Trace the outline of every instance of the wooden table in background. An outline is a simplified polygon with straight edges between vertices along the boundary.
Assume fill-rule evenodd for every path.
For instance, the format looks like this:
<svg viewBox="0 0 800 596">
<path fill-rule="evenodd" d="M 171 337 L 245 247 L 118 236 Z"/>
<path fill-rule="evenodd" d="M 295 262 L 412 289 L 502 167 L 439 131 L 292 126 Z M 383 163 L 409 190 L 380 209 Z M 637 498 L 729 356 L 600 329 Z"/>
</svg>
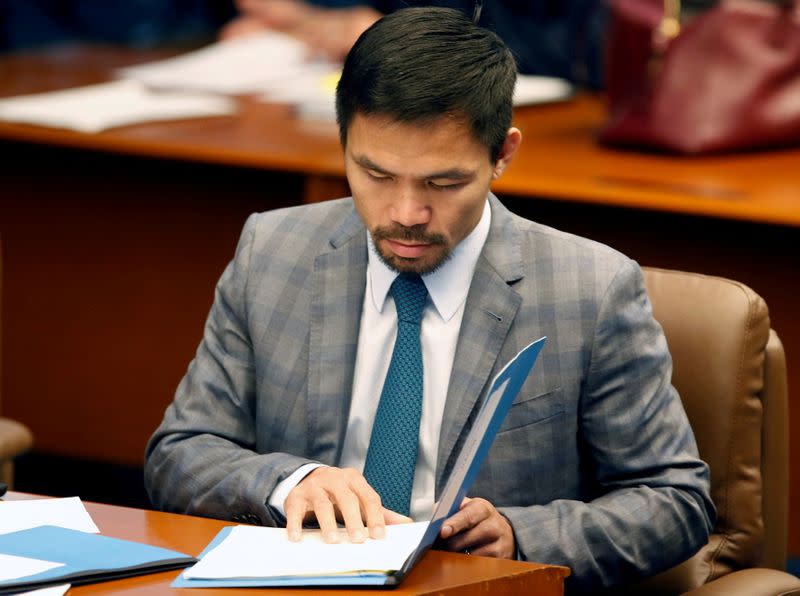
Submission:
<svg viewBox="0 0 800 596">
<path fill-rule="evenodd" d="M 335 123 L 298 120 L 288 107 L 241 98 L 236 116 L 130 126 L 94 135 L 0 122 L 0 230 L 4 259 L 2 395 L 5 413 L 31 425 L 40 452 L 140 466 L 145 440 L 157 424 L 200 339 L 216 280 L 232 254 L 245 217 L 250 212 L 345 195 L 347 189 Z M 601 99 L 584 95 L 570 102 L 516 110 L 515 121 L 525 136 L 519 156 L 493 188 L 508 207 L 526 217 L 610 244 L 644 264 L 721 275 L 745 282 L 765 297 L 787 353 L 790 391 L 800 387 L 800 317 L 796 317 L 800 283 L 800 149 L 690 159 L 601 148 L 593 140 L 604 118 Z M 107 80 L 114 67 L 152 59 L 157 55 L 118 50 L 77 48 L 0 58 L 0 96 L 43 91 Z M 800 440 L 792 445 L 791 502 L 800 502 Z M 792 512 L 789 551 L 800 555 L 800 512 Z M 792 405 L 789 431 L 800 437 L 800 407 Z"/>
<path fill-rule="evenodd" d="M 490 594 L 494 596 L 517 596 L 521 594 L 534 594 L 538 596 L 563 596 L 565 578 L 569 573 L 568 568 L 438 551 L 429 551 L 400 585 L 389 592 L 385 590 L 357 590 L 358 594 L 366 596 L 370 594 L 409 596 L 435 595 L 440 596 L 474 596 Z M 221 529 L 231 523 L 218 520 L 85 502 L 86 508 L 103 535 L 149 544 L 196 556 L 206 547 Z M 174 589 L 169 586 L 180 572 L 169 571 L 124 579 L 91 584 L 70 589 L 68 595 L 111 594 L 140 595 L 165 594 L 186 594 L 185 590 Z M 219 589 L 204 588 L 196 593 L 201 596 L 233 595 L 259 593 L 274 596 L 308 596 L 321 593 L 332 596 L 354 592 L 346 589 L 245 589 L 241 588 Z M 11 493 L 5 498 L 12 499 L 32 498 L 30 494 Z"/>
</svg>

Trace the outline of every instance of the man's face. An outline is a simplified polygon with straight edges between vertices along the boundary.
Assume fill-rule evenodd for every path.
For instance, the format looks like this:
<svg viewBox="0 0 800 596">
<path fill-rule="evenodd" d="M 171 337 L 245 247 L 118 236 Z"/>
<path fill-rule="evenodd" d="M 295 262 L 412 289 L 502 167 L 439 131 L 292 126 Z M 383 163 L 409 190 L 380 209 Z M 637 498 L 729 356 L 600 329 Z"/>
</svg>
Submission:
<svg viewBox="0 0 800 596">
<path fill-rule="evenodd" d="M 345 151 L 346 172 L 356 207 L 372 237 L 379 254 L 386 264 L 399 272 L 429 273 L 445 262 L 456 245 L 474 229 L 481 217 L 491 181 L 502 172 L 519 144 L 519 131 L 512 128 L 497 164 L 489 160 L 489 149 L 474 139 L 469 125 L 462 119 L 445 116 L 431 123 L 405 123 L 394 121 L 385 116 L 356 114 L 349 126 Z"/>
</svg>

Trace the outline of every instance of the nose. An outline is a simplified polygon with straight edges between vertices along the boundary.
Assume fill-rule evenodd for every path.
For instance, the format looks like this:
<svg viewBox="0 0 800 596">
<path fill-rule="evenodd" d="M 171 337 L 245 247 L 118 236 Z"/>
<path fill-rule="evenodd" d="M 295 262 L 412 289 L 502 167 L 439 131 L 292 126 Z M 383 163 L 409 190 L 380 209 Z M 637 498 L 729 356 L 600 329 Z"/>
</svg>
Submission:
<svg viewBox="0 0 800 596">
<path fill-rule="evenodd" d="M 431 210 L 429 204 L 410 190 L 402 190 L 391 206 L 391 215 L 392 221 L 406 227 L 411 227 L 417 225 L 423 225 L 429 223 L 431 216 Z"/>
</svg>

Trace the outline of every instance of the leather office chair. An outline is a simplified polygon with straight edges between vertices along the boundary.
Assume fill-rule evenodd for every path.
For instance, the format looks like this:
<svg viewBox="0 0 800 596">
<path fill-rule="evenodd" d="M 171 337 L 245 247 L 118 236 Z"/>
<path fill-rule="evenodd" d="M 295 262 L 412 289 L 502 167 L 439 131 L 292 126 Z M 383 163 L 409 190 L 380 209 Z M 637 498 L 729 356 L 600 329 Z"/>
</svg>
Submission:
<svg viewBox="0 0 800 596">
<path fill-rule="evenodd" d="M 764 300 L 744 284 L 721 278 L 677 271 L 644 268 L 645 280 L 655 316 L 664 329 L 673 359 L 673 384 L 677 387 L 698 442 L 700 454 L 711 468 L 711 495 L 719 514 L 708 544 L 688 561 L 629 590 L 639 594 L 745 595 L 776 594 L 800 594 L 800 579 L 785 573 L 788 513 L 788 397 L 785 356 L 781 342 L 771 328 L 768 310 Z"/>
<path fill-rule="evenodd" d="M 32 446 L 32 435 L 28 428 L 20 423 L 0 415 L 0 481 L 11 487 L 13 483 L 13 458 L 27 451 Z M 0 316 L 2 313 L 2 253 L 0 249 Z M 2 346 L 0 341 L 0 356 L 2 355 Z M 0 332 L 0 340 L 3 336 Z"/>
</svg>

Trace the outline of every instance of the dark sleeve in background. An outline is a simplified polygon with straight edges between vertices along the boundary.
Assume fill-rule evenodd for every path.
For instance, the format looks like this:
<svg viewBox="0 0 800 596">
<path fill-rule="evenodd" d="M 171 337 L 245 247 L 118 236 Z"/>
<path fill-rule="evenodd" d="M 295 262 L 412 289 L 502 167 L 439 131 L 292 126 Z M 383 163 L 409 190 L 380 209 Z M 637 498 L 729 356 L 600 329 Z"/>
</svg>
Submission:
<svg viewBox="0 0 800 596">
<path fill-rule="evenodd" d="M 197 46 L 215 39 L 217 32 L 222 25 L 235 15 L 233 0 L 128 0 L 120 1 L 98 0 L 0 0 L 0 53 L 81 41 L 113 43 L 138 48 L 148 48 L 162 45 L 179 46 Z"/>
</svg>

